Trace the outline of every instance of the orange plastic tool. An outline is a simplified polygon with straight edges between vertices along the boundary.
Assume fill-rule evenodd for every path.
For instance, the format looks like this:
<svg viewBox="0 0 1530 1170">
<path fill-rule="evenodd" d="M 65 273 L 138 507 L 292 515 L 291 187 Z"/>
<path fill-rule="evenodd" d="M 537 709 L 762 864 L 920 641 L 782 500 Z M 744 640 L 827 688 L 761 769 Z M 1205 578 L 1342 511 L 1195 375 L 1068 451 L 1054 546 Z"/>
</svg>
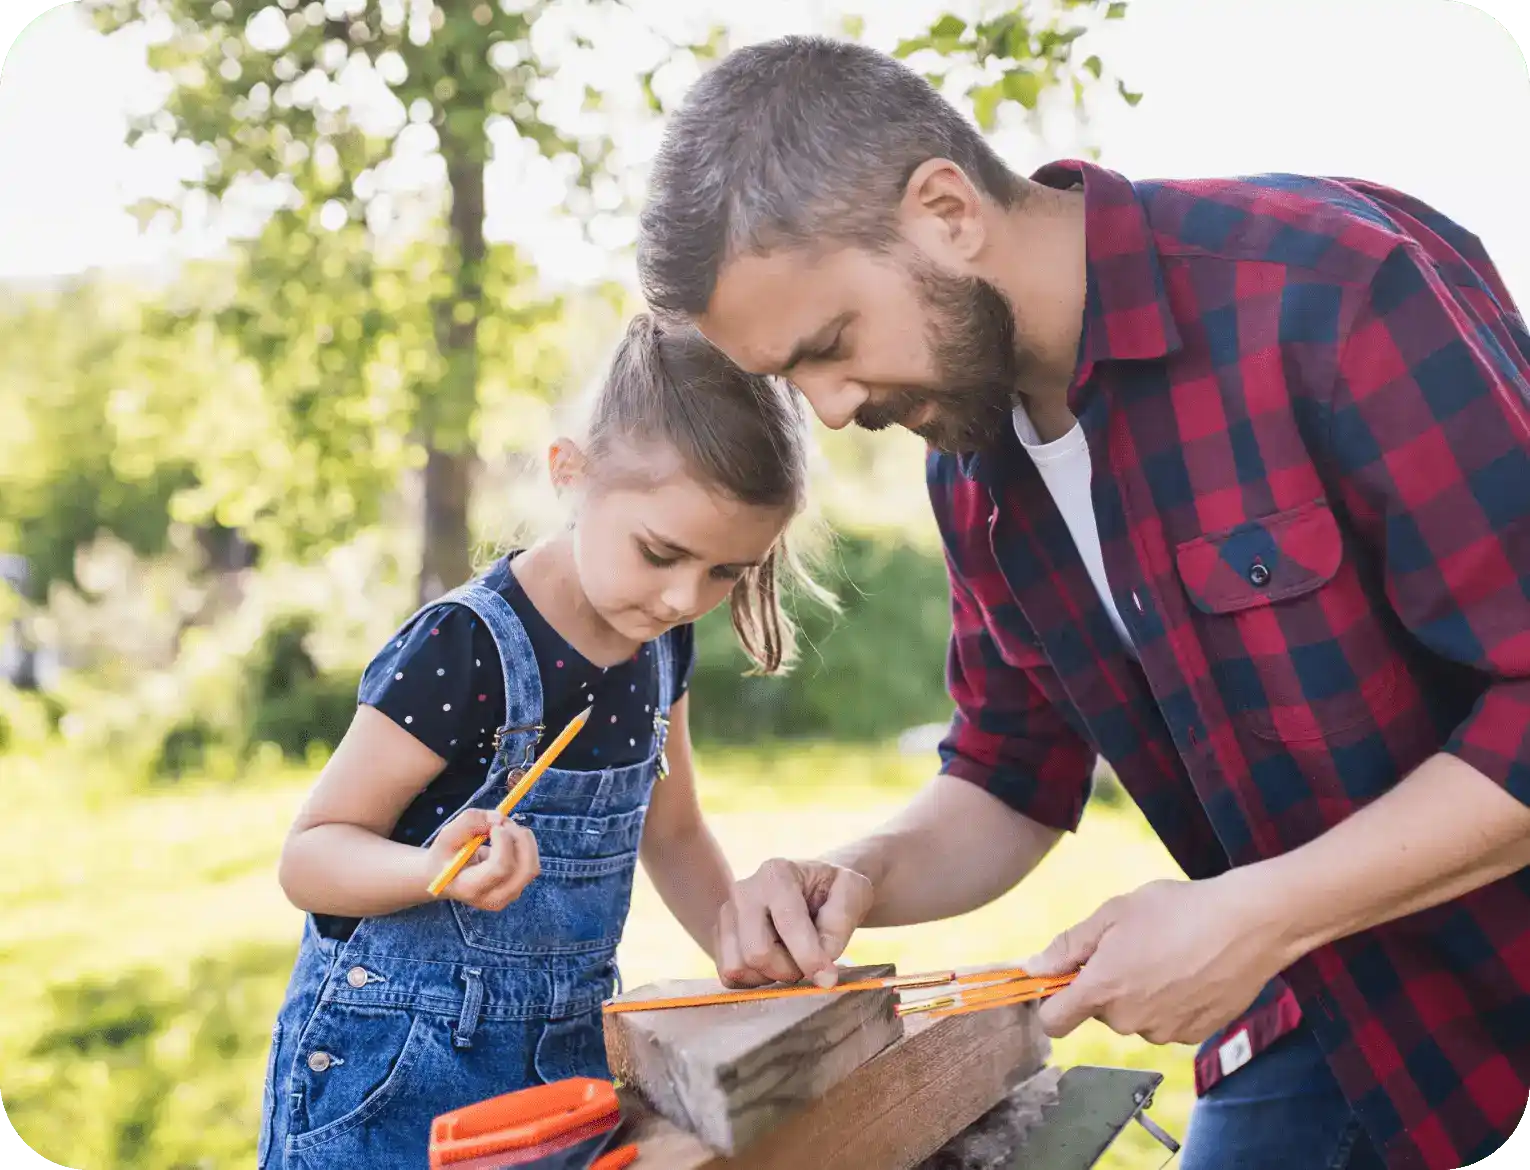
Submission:
<svg viewBox="0 0 1530 1170">
<path fill-rule="evenodd" d="M 574 1078 L 501 1095 L 439 1116 L 432 1123 L 429 1148 L 429 1170 L 475 1170 L 509 1166 L 535 1166 L 543 1156 L 554 1158 L 561 1151 L 615 1129 L 621 1121 L 618 1099 L 612 1082 L 593 1078 Z M 637 1146 L 630 1144 L 606 1151 L 588 1165 L 588 1170 L 621 1170 L 637 1159 Z"/>
</svg>

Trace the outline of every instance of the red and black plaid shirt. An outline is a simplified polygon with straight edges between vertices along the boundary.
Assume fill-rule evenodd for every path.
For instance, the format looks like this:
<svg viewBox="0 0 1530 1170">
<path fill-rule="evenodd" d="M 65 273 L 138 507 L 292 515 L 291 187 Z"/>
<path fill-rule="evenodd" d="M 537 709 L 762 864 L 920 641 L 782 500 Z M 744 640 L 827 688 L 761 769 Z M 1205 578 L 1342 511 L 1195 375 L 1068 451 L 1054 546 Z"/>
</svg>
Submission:
<svg viewBox="0 0 1530 1170">
<path fill-rule="evenodd" d="M 927 474 L 952 580 L 953 630 L 947 669 L 957 715 L 941 749 L 944 771 L 979 784 L 1036 821 L 1067 830 L 1078 824 L 1096 753 L 1108 761 L 1188 876 L 1198 879 L 1294 849 L 1332 827 L 1439 751 L 1453 753 L 1530 803 L 1530 335 L 1478 239 L 1416 199 L 1369 183 L 1290 176 L 1137 183 L 1085 163 L 1046 166 L 1034 177 L 1053 186 L 1085 185 L 1088 290 L 1078 367 L 1069 395 L 1094 462 L 1092 498 L 1113 598 L 1141 660 L 1128 656 L 1045 484 L 1011 434 L 978 456 L 929 455 Z M 1335 943 L 1300 961 L 1210 1047 L 1198 1070 L 1201 1090 L 1222 1074 L 1223 1042 L 1234 1066 L 1304 1019 L 1321 1041 L 1343 1090 L 1393 1169 L 1455 1170 L 1504 1143 L 1524 1111 L 1530 1076 L 1530 869 L 1467 896 Z"/>
</svg>

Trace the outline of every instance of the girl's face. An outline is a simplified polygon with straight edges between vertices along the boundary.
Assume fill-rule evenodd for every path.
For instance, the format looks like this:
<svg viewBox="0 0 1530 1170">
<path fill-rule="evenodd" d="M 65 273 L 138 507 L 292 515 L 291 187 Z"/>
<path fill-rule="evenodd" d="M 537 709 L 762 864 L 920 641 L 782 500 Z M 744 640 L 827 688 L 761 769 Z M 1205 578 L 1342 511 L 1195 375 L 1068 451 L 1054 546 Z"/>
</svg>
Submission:
<svg viewBox="0 0 1530 1170">
<path fill-rule="evenodd" d="M 790 520 L 791 510 L 745 505 L 697 482 L 673 455 L 666 468 L 662 459 L 646 475 L 604 484 L 580 465 L 566 481 L 579 490 L 573 537 L 574 560 L 580 583 L 591 607 L 616 632 L 635 641 L 649 641 L 671 627 L 696 620 L 725 600 L 741 576 L 750 568 L 763 563 Z"/>
</svg>

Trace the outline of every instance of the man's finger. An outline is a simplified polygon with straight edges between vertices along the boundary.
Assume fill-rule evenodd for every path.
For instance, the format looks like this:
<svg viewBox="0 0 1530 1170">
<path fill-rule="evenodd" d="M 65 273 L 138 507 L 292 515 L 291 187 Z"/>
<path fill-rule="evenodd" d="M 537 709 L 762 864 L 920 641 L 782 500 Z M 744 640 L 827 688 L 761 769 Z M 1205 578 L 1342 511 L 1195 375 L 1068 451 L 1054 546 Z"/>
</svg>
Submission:
<svg viewBox="0 0 1530 1170">
<path fill-rule="evenodd" d="M 720 978 L 725 986 L 736 988 L 756 987 L 771 981 L 750 968 L 743 958 L 737 930 L 737 913 L 732 901 L 724 904 L 719 914 L 718 938 L 719 942 L 718 969 Z"/>
<path fill-rule="evenodd" d="M 1103 907 L 1088 918 L 1058 935 L 1045 949 L 1022 964 L 1023 969 L 1032 976 L 1054 976 L 1068 974 L 1078 971 L 1094 953 L 1102 937 L 1113 921 L 1113 915 Z"/>
<path fill-rule="evenodd" d="M 804 895 L 794 867 L 782 863 L 766 862 L 753 877 L 736 885 L 733 901 L 740 952 L 744 963 L 769 981 L 794 982 L 802 978 L 802 973 L 778 935 L 773 919 L 780 907 L 794 899 L 801 905 L 801 913 L 810 920 Z"/>
<path fill-rule="evenodd" d="M 832 986 L 832 958 L 823 953 L 818 932 L 801 890 L 795 886 L 782 886 L 772 891 L 769 904 L 770 920 L 785 952 L 786 960 L 796 971 L 792 974 L 782 974 L 783 981 L 795 981 L 811 976 L 825 986 Z M 823 983 L 825 967 L 830 969 L 829 982 Z"/>
<path fill-rule="evenodd" d="M 825 987 L 833 986 L 837 978 L 835 962 L 844 952 L 852 935 L 869 911 L 872 898 L 870 883 L 860 875 L 849 871 L 841 871 L 836 877 L 822 906 L 817 913 L 815 922 L 819 943 L 826 967 L 812 973 L 816 982 Z"/>
<path fill-rule="evenodd" d="M 1043 1000 L 1037 1014 L 1038 1021 L 1046 1035 L 1054 1039 L 1065 1037 L 1100 1011 L 1103 1005 L 1092 982 L 1082 975 L 1078 979 Z"/>
</svg>

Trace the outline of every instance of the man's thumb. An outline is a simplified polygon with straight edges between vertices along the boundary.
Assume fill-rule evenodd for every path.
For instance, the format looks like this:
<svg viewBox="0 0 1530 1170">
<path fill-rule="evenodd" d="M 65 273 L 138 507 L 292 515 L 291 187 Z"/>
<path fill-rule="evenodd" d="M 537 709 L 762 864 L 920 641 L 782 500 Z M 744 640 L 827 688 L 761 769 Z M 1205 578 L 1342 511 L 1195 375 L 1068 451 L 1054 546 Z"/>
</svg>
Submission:
<svg viewBox="0 0 1530 1170">
<path fill-rule="evenodd" d="M 1023 969 L 1031 976 L 1058 976 L 1076 972 L 1092 956 L 1111 920 L 1101 911 L 1097 911 L 1093 916 L 1059 934 L 1045 949 L 1022 964 Z"/>
<path fill-rule="evenodd" d="M 850 939 L 869 911 L 871 896 L 868 883 L 860 875 L 842 871 L 836 877 L 822 906 L 815 916 L 814 921 L 826 959 L 832 963 L 840 957 L 848 945 Z"/>
</svg>

